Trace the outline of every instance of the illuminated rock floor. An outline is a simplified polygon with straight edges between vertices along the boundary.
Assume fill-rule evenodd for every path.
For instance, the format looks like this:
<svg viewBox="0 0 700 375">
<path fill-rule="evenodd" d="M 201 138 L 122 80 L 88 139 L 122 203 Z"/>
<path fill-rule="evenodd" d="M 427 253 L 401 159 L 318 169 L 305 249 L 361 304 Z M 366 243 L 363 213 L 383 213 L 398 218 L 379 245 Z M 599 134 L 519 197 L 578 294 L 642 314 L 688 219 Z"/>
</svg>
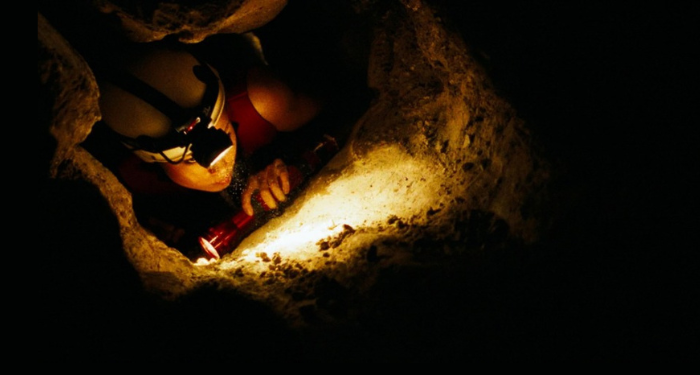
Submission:
<svg viewBox="0 0 700 375">
<path fill-rule="evenodd" d="M 194 266 L 162 247 L 129 222 L 118 187 L 82 153 L 70 157 L 83 178 L 47 179 L 38 197 L 42 215 L 31 220 L 30 257 L 38 258 L 41 285 L 33 328 L 42 358 L 55 363 L 208 363 L 227 364 L 305 361 L 320 363 L 387 363 L 479 360 L 594 360 L 686 359 L 697 352 L 697 312 L 691 308 L 697 257 L 684 240 L 691 231 L 688 156 L 692 141 L 677 130 L 684 116 L 670 109 L 668 97 L 689 84 L 676 75 L 685 65 L 675 61 L 675 72 L 659 50 L 652 58 L 641 45 L 664 38 L 648 31 L 644 22 L 621 9 L 609 9 L 605 16 L 597 8 L 573 15 L 562 9 L 513 9 L 478 3 L 453 14 L 467 40 L 472 40 L 493 86 L 482 81 L 448 44 L 431 43 L 429 36 L 442 30 L 420 11 L 397 23 L 374 46 L 375 60 L 368 70 L 370 84 L 379 92 L 355 125 L 345 148 L 283 215 L 245 241 L 237 251 L 214 264 Z M 546 199 L 537 213 L 550 225 L 540 237 L 522 202 L 543 184 L 529 148 L 510 141 L 529 139 L 513 129 L 527 129 L 545 149 L 543 160 L 551 164 Z M 661 23 L 684 36 L 685 18 L 660 18 Z M 408 35 L 416 35 L 418 48 L 410 48 Z M 114 192 L 116 199 L 104 200 L 104 191 Z M 177 298 L 162 298 L 171 291 Z"/>
</svg>

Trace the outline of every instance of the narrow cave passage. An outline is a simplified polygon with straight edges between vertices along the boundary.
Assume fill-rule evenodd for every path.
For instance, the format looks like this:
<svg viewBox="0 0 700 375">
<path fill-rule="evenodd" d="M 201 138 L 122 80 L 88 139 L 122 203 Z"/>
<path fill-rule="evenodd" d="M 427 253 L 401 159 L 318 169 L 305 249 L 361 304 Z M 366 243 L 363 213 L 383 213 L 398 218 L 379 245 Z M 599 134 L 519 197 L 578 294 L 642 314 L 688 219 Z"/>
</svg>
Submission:
<svg viewBox="0 0 700 375">
<path fill-rule="evenodd" d="M 237 264 L 235 260 L 200 272 L 183 265 L 177 255 L 130 222 L 131 196 L 121 193 L 105 196 L 121 216 L 123 242 L 129 244 L 125 250 L 148 283 L 172 293 L 183 293 L 212 276 L 201 272 L 214 272 L 214 280 L 238 288 L 249 278 L 264 278 L 277 287 L 266 287 L 262 294 L 285 293 L 310 286 L 283 287 L 298 282 L 288 275 L 289 268 L 334 273 L 344 269 L 335 282 L 350 283 L 355 273 L 374 273 L 397 262 L 402 263 L 418 255 L 431 258 L 483 249 L 481 241 L 497 247 L 537 236 L 537 197 L 527 198 L 530 193 L 540 194 L 546 175 L 543 162 L 528 146 L 527 133 L 511 107 L 493 92 L 487 78 L 458 35 L 445 32 L 440 20 L 429 8 L 382 7 L 359 18 L 341 6 L 329 14 L 327 8 L 296 8 L 299 13 L 286 13 L 258 30 L 266 59 L 307 90 L 328 94 L 329 115 L 322 115 L 310 129 L 328 131 L 339 139 L 343 150 L 292 210 L 275 222 L 274 226 L 286 225 L 272 247 L 265 237 L 251 238 L 250 244 L 249 263 Z M 215 67 L 237 60 L 225 46 L 234 35 L 215 35 L 190 47 L 210 56 Z M 67 28 L 66 33 L 89 62 L 102 59 L 100 45 L 114 45 L 101 31 L 94 34 L 95 40 L 88 40 L 84 31 Z M 303 238 L 298 244 L 306 255 L 285 259 L 290 238 Z M 172 273 L 177 283 L 163 282 L 161 277 L 149 278 L 160 273 Z M 315 294 L 307 291 L 301 301 L 283 309 L 297 309 Z M 320 34 L 312 27 L 298 27 L 323 24 L 329 32 Z M 525 199 L 530 199 L 529 210 L 519 210 Z M 102 182 L 109 177 L 98 174 L 91 179 Z M 309 238 L 305 234 L 309 226 L 315 228 Z M 91 151 L 97 155 L 102 149 L 93 147 Z M 374 19 L 384 11 L 388 17 Z M 262 291 L 245 290 L 253 295 Z"/>
<path fill-rule="evenodd" d="M 246 164 L 250 170 L 259 169 L 274 157 L 283 157 L 287 162 L 297 160 L 302 151 L 316 147 L 319 141 L 330 139 L 341 148 L 345 145 L 355 122 L 368 107 L 373 94 L 367 86 L 366 60 L 369 47 L 368 30 L 358 26 L 353 20 L 356 16 L 349 9 L 334 6 L 332 14 L 322 7 L 303 7 L 292 7 L 268 24 L 247 34 L 223 34 L 213 35 L 198 43 L 186 46 L 176 41 L 176 35 L 163 40 L 149 43 L 155 48 L 186 48 L 214 67 L 224 80 L 235 79 L 248 65 L 263 62 L 294 90 L 322 100 L 323 108 L 320 114 L 304 127 L 290 134 L 279 134 L 274 143 L 257 153 L 263 154 L 261 161 Z M 224 202 L 211 198 L 211 194 L 193 194 L 187 196 L 194 203 L 183 206 L 176 204 L 171 196 L 134 195 L 134 209 L 141 225 L 152 231 L 165 243 L 179 250 L 192 261 L 208 257 L 196 239 L 204 234 L 208 226 L 227 220 L 237 208 L 225 208 Z M 107 66 L 126 52 L 142 44 L 125 40 L 119 33 L 102 31 L 95 40 L 81 40 L 79 46 L 99 78 L 103 66 Z M 114 139 L 112 132 L 103 123 L 98 123 L 82 146 L 95 156 L 119 177 L 120 167 L 117 163 L 129 154 Z M 254 220 L 256 226 L 260 226 L 265 220 L 259 213 Z M 269 217 L 281 214 L 281 208 L 265 214 Z M 325 28 L 325 33 L 314 32 L 319 24 Z M 111 44 L 113 50 L 105 51 L 98 47 Z M 292 199 L 300 192 L 301 186 L 292 192 Z M 240 198 L 224 196 L 228 202 Z M 334 155 L 329 155 L 321 162 L 325 163 Z M 114 42 L 106 42 L 106 37 L 112 38 Z"/>
<path fill-rule="evenodd" d="M 336 130 L 344 149 L 292 208 L 267 228 L 273 237 L 257 231 L 241 252 L 211 266 L 193 267 L 120 217 L 119 228 L 130 261 L 149 291 L 181 293 L 174 303 L 159 301 L 143 311 L 119 310 L 160 336 L 138 344 L 144 351 L 154 345 L 171 361 L 179 352 L 206 359 L 211 347 L 236 348 L 252 358 L 266 358 L 260 347 L 281 358 L 293 358 L 302 348 L 305 355 L 323 353 L 335 359 L 353 355 L 373 359 L 461 357 L 465 352 L 497 356 L 528 341 L 521 336 L 513 337 L 509 328 L 533 334 L 527 315 L 541 313 L 540 306 L 527 305 L 523 315 L 512 314 L 529 295 L 540 296 L 518 272 L 529 260 L 521 239 L 536 231 L 538 195 L 545 184 L 544 164 L 530 148 L 529 134 L 507 103 L 500 99 L 468 51 L 453 34 L 446 33 L 440 20 L 413 1 L 380 8 L 368 18 L 329 17 L 343 14 L 345 6 L 324 5 L 315 12 L 303 1 L 295 8 L 257 30 L 269 64 L 282 67 L 301 86 L 320 91 L 331 89 L 335 94 L 333 116 L 315 125 Z M 207 48 L 227 41 L 225 36 L 213 36 L 195 47 Z M 287 329 L 296 324 L 306 325 L 301 344 Z M 340 35 L 349 28 L 356 33 L 339 43 Z M 107 334 L 125 341 L 124 335 L 114 328 Z M 90 183 L 110 180 L 99 173 Z M 122 214 L 131 207 L 123 203 L 115 211 Z M 311 223 L 311 217 L 336 221 Z M 328 46 L 354 47 L 338 52 Z M 230 336 L 248 339 L 231 343 Z M 221 355 L 233 363 L 235 355 Z M 505 345 L 501 339 L 516 339 Z M 207 344 L 193 348 L 192 342 Z M 424 342 L 437 343 L 427 348 Z"/>
</svg>

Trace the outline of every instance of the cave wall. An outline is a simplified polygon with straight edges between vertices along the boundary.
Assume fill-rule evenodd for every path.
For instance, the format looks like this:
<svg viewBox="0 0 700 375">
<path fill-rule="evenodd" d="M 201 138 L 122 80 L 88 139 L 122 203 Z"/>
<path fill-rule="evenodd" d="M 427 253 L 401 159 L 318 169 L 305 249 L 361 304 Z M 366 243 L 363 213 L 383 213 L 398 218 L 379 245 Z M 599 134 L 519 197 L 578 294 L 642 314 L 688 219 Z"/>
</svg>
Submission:
<svg viewBox="0 0 700 375">
<path fill-rule="evenodd" d="M 188 2 L 144 1 L 97 0 L 92 2 L 95 8 L 104 14 L 116 16 L 121 22 L 123 29 L 130 39 L 137 42 L 150 42 L 160 40 L 168 36 L 173 36 L 183 43 L 196 43 L 200 42 L 210 35 L 221 33 L 244 33 L 262 26 L 267 23 L 280 13 L 287 4 L 287 0 L 221 0 Z"/>
<path fill-rule="evenodd" d="M 304 321 L 310 315 L 332 320 L 340 316 L 320 296 L 327 279 L 360 307 L 345 306 L 345 310 L 362 311 L 363 294 L 381 287 L 389 268 L 425 269 L 434 277 L 463 260 L 462 255 L 536 242 L 545 225 L 539 208 L 546 198 L 547 167 L 537 151 L 526 126 L 509 103 L 500 97 L 462 39 L 424 0 L 392 2 L 351 1 L 352 8 L 367 21 L 371 37 L 367 49 L 367 84 L 376 94 L 369 107 L 353 126 L 352 133 L 342 152 L 310 182 L 309 191 L 321 191 L 338 180 L 379 168 L 395 168 L 398 162 L 415 167 L 389 179 L 372 181 L 378 185 L 363 194 L 370 196 L 376 191 L 403 193 L 405 210 L 396 215 L 390 205 L 382 222 L 352 228 L 332 238 L 318 238 L 319 242 L 335 242 L 330 251 L 320 251 L 315 245 L 303 263 L 291 256 L 268 254 L 249 264 L 236 258 L 205 266 L 195 266 L 175 249 L 168 247 L 139 225 L 132 210 L 130 194 L 107 169 L 79 146 L 99 117 L 96 86 L 90 68 L 71 45 L 39 12 L 38 23 L 40 98 L 46 108 L 40 123 L 55 141 L 48 164 L 48 179 L 60 181 L 86 180 L 104 196 L 120 225 L 119 233 L 126 256 L 137 271 L 146 290 L 170 299 L 185 295 L 203 284 L 213 284 L 263 302 L 278 314 L 294 322 Z M 93 5 L 106 15 L 118 15 L 126 34 L 138 42 L 156 41 L 170 34 L 189 44 L 219 32 L 243 32 L 264 24 L 283 9 L 285 1 L 241 1 L 213 2 L 187 13 L 170 3 L 149 2 L 149 12 L 118 7 L 118 2 L 97 1 Z M 284 215 L 261 230 L 284 226 L 283 219 L 291 217 L 317 198 L 311 193 L 299 197 Z M 253 248 L 264 240 L 252 235 L 245 245 Z M 289 270 L 300 270 L 304 278 Z"/>
</svg>

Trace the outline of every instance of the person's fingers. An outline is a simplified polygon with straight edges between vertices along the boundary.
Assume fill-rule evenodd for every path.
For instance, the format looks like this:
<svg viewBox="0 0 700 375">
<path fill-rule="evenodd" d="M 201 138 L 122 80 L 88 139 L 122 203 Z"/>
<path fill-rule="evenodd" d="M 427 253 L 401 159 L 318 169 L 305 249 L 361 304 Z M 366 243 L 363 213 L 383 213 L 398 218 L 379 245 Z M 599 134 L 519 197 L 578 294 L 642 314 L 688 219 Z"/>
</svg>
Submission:
<svg viewBox="0 0 700 375">
<path fill-rule="evenodd" d="M 271 192 L 278 201 L 282 202 L 286 200 L 285 194 L 280 187 L 278 176 L 279 174 L 278 169 L 275 164 L 272 164 L 266 168 L 266 176 L 267 182 Z"/>
<path fill-rule="evenodd" d="M 267 206 L 271 209 L 275 209 L 277 206 L 277 202 L 272 195 L 269 188 L 269 184 L 267 182 L 267 178 L 266 171 L 262 171 L 256 175 L 258 186 L 258 194 L 262 199 L 266 206 Z"/>
<path fill-rule="evenodd" d="M 280 159 L 276 159 L 274 163 L 277 173 L 278 177 L 281 182 L 283 191 L 285 195 L 289 193 L 290 189 L 289 177 L 289 173 L 286 164 Z"/>
<path fill-rule="evenodd" d="M 256 176 L 251 176 L 248 180 L 247 186 L 242 193 L 241 198 L 242 210 L 243 208 L 244 212 L 250 216 L 253 216 L 254 212 L 251 202 L 252 196 L 254 192 L 258 189 L 258 180 Z"/>
<path fill-rule="evenodd" d="M 263 170 L 254 175 L 249 178 L 246 188 L 242 191 L 241 200 L 242 208 L 250 217 L 255 213 L 252 204 L 253 195 L 257 191 L 266 206 L 275 210 L 278 206 L 278 202 L 284 202 L 290 190 L 289 173 L 286 164 L 280 159 L 276 159 L 273 163 Z"/>
<path fill-rule="evenodd" d="M 277 202 L 273 196 L 269 189 L 262 189 L 258 192 L 260 192 L 260 196 L 263 200 L 263 201 L 270 209 L 274 209 L 277 208 Z"/>
</svg>

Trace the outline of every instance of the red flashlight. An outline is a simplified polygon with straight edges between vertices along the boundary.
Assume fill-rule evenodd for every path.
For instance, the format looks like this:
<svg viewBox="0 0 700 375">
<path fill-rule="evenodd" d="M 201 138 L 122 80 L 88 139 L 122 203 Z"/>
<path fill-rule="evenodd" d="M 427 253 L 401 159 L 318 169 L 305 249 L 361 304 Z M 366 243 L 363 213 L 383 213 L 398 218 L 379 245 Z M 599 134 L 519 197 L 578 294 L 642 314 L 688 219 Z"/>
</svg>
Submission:
<svg viewBox="0 0 700 375">
<path fill-rule="evenodd" d="M 279 211 L 283 207 L 273 210 L 266 205 L 257 191 L 251 200 L 254 211 L 253 216 L 249 216 L 242 210 L 225 220 L 208 229 L 207 233 L 199 238 L 199 242 L 202 248 L 211 259 L 219 259 L 224 255 L 234 250 L 242 240 L 254 230 L 269 220 L 272 216 L 273 211 Z M 339 149 L 337 143 L 334 138 L 324 134 L 324 139 L 312 149 L 302 154 L 301 162 L 288 166 L 290 189 L 290 198 L 283 203 L 287 204 L 291 201 L 296 189 L 311 175 L 318 170 L 320 166 L 326 163 Z"/>
<path fill-rule="evenodd" d="M 213 259 L 218 259 L 222 256 L 221 252 L 227 249 L 231 249 L 241 242 L 244 236 L 250 232 L 249 228 L 253 227 L 254 221 L 254 216 L 248 216 L 244 211 L 240 211 L 227 221 L 224 221 L 209 229 L 206 235 L 199 238 L 199 242 L 205 252 Z"/>
</svg>

